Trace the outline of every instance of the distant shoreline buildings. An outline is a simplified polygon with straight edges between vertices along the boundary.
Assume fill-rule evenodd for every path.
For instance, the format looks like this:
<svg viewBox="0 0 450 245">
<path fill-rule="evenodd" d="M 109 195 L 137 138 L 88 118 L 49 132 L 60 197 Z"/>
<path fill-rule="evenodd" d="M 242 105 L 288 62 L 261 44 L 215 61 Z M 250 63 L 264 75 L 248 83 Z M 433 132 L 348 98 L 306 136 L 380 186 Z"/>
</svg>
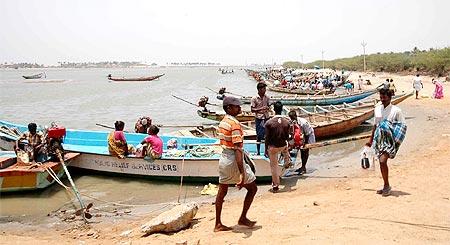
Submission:
<svg viewBox="0 0 450 245">
<path fill-rule="evenodd" d="M 13 69 L 44 68 L 144 68 L 159 67 L 158 63 L 153 63 L 147 64 L 140 62 L 128 62 L 109 61 L 105 62 L 58 62 L 58 65 L 48 65 L 33 63 L 7 63 L 9 62 L 0 63 L 0 69 Z M 221 63 L 213 62 L 169 62 L 161 66 L 170 67 L 174 66 L 179 67 L 208 66 L 221 66 Z"/>
</svg>

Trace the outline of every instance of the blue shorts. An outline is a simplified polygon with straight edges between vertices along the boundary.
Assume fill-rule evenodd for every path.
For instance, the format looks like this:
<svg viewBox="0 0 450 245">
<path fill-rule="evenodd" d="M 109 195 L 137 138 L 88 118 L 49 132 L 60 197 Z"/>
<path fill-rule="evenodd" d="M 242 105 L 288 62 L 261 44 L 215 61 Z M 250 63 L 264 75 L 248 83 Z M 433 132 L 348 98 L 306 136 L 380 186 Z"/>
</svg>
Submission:
<svg viewBox="0 0 450 245">
<path fill-rule="evenodd" d="M 257 137 L 257 141 L 259 142 L 265 138 L 265 127 L 266 119 L 255 119 L 255 124 Z"/>
</svg>

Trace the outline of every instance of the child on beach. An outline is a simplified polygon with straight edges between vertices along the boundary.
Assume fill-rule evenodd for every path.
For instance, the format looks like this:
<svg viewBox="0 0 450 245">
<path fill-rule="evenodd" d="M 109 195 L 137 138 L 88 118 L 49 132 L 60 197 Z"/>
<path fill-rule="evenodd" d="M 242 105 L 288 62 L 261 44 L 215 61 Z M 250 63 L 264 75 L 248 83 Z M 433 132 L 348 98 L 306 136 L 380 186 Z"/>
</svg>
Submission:
<svg viewBox="0 0 450 245">
<path fill-rule="evenodd" d="M 141 145 L 136 152 L 136 157 L 148 157 L 151 159 L 157 159 L 161 158 L 163 151 L 163 143 L 161 139 L 157 134 L 159 133 L 159 129 L 158 127 L 154 125 L 150 125 L 148 129 L 148 133 L 149 135 L 144 138 L 141 143 Z"/>
</svg>

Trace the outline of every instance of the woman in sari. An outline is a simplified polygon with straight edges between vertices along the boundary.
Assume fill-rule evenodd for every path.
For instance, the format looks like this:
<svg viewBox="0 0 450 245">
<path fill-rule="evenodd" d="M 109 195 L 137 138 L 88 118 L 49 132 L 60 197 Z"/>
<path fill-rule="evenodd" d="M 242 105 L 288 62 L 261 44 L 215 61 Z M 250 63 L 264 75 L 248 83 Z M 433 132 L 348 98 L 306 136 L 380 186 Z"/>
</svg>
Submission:
<svg viewBox="0 0 450 245">
<path fill-rule="evenodd" d="M 108 147 L 109 153 L 113 156 L 115 156 L 122 159 L 133 151 L 133 147 L 130 145 L 128 145 L 123 131 L 125 125 L 123 121 L 116 121 L 114 125 L 115 125 L 115 131 L 111 132 L 108 136 Z"/>
<path fill-rule="evenodd" d="M 443 87 L 442 83 L 438 80 L 433 79 L 432 82 L 435 86 L 435 89 L 433 93 L 433 98 L 438 99 L 442 99 L 444 96 L 443 91 Z"/>
</svg>

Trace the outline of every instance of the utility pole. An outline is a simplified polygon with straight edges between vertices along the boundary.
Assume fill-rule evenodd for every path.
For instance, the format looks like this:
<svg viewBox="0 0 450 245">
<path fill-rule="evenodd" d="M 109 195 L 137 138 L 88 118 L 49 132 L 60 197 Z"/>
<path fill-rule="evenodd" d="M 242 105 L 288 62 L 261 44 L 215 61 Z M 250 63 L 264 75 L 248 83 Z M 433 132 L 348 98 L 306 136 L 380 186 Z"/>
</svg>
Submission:
<svg viewBox="0 0 450 245">
<path fill-rule="evenodd" d="M 302 53 L 301 55 L 301 59 L 302 69 L 304 69 L 303 55 Z"/>
<path fill-rule="evenodd" d="M 324 55 L 325 51 L 323 50 L 321 51 L 322 55 L 322 69 L 325 69 L 324 62 Z"/>
<path fill-rule="evenodd" d="M 366 61 L 365 48 L 367 44 L 367 43 L 363 41 L 361 44 L 363 48 L 363 71 L 366 72 Z"/>
</svg>

